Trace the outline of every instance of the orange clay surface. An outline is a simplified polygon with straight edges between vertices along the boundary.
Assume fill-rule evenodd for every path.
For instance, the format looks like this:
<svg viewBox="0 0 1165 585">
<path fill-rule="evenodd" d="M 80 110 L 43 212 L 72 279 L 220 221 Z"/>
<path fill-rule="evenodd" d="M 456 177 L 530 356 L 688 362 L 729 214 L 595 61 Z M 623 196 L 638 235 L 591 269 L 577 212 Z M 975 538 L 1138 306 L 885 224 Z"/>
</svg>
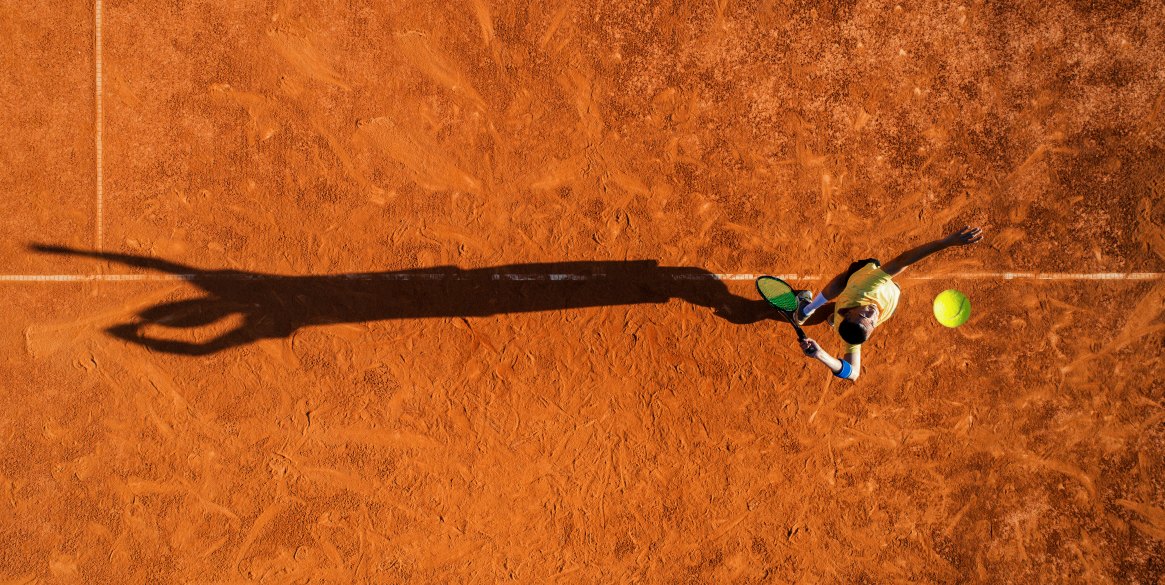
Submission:
<svg viewBox="0 0 1165 585">
<path fill-rule="evenodd" d="M 968 278 L 968 272 L 1165 272 L 1165 16 L 1159 2 L 1065 3 L 858 3 L 812 9 L 788 2 L 406 2 L 103 2 L 102 181 L 98 208 L 94 4 L 6 3 L 1 6 L 0 271 L 6 275 L 193 275 L 190 280 L 0 281 L 0 581 L 23 583 L 616 583 L 1031 583 L 1158 583 L 1165 568 L 1165 280 L 1050 281 Z M 984 226 L 985 241 L 933 257 L 903 274 L 899 312 L 866 344 L 860 381 L 841 382 L 799 352 L 792 331 L 758 303 L 750 280 L 712 281 L 709 272 L 819 275 L 796 283 L 817 289 L 855 258 L 890 256 L 966 224 Z M 930 316 L 931 299 L 947 287 L 967 292 L 975 309 L 967 325 L 947 330 Z M 824 324 L 807 329 L 834 354 L 842 343 Z M 548 274 L 590 275 L 591 280 L 549 281 Z"/>
</svg>

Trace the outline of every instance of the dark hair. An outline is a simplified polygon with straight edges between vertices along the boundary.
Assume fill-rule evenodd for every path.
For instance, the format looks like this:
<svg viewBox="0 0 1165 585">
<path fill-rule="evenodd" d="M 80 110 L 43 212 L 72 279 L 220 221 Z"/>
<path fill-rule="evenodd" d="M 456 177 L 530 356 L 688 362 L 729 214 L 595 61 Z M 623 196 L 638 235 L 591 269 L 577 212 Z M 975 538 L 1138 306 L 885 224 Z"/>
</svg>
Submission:
<svg viewBox="0 0 1165 585">
<path fill-rule="evenodd" d="M 848 343 L 857 345 L 865 342 L 868 338 L 870 332 L 862 325 L 857 322 L 847 320 L 843 320 L 838 326 L 837 330 L 842 339 Z"/>
</svg>

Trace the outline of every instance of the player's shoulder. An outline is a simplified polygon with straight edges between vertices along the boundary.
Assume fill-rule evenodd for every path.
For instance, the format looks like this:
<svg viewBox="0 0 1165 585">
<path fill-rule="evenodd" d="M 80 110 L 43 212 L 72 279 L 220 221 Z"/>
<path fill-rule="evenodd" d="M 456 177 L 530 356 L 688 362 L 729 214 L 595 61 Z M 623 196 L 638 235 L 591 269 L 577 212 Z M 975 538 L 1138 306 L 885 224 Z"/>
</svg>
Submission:
<svg viewBox="0 0 1165 585">
<path fill-rule="evenodd" d="M 875 265 L 871 263 L 861 269 L 850 282 L 851 286 L 855 286 L 859 288 L 867 288 L 877 286 L 893 279 L 893 275 L 889 274 L 883 267 Z"/>
<path fill-rule="evenodd" d="M 893 283 L 897 273 L 892 274 L 883 267 L 874 267 L 868 275 L 867 282 L 874 283 L 878 285 L 889 283 Z"/>
</svg>

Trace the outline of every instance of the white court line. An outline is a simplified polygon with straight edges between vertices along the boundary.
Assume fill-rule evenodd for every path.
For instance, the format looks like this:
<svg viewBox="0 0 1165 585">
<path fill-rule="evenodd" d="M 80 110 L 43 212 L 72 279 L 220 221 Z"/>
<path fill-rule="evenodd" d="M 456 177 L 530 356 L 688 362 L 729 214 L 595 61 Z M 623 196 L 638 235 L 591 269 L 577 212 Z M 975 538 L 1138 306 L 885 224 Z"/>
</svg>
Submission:
<svg viewBox="0 0 1165 585">
<path fill-rule="evenodd" d="M 278 275 L 239 273 L 207 273 L 203 274 L 100 274 L 78 275 L 61 274 L 55 275 L 0 275 L 0 282 L 145 282 L 213 280 L 286 280 L 308 277 L 329 277 L 339 280 L 430 281 L 454 280 L 458 281 L 479 280 L 483 276 L 452 273 L 371 273 L 296 275 Z M 1120 280 L 1135 281 L 1159 280 L 1165 278 L 1165 273 L 1142 272 L 1130 273 L 1043 273 L 1021 272 L 980 272 L 927 276 L 905 276 L 902 280 L 953 280 L 976 279 L 1066 281 Z M 551 274 L 492 274 L 490 280 L 531 281 L 580 281 L 605 279 L 605 275 Z M 752 281 L 760 274 L 685 274 L 670 276 L 674 280 Z M 778 274 L 773 276 L 791 281 L 818 280 L 824 278 L 819 275 Z M 619 280 L 618 275 L 610 280 Z"/>
<path fill-rule="evenodd" d="M 100 252 L 103 248 L 103 147 L 102 143 L 103 125 L 102 74 L 102 0 L 95 0 L 95 19 L 96 105 L 95 135 L 96 157 L 96 190 L 95 249 Z"/>
<path fill-rule="evenodd" d="M 1165 277 L 1163 273 L 1142 272 L 1126 273 L 1044 273 L 1022 272 L 1004 272 L 1000 273 L 959 273 L 948 275 L 914 276 L 906 277 L 907 280 L 975 279 L 1030 280 L 1062 280 L 1066 281 L 1081 280 L 1156 280 Z"/>
</svg>

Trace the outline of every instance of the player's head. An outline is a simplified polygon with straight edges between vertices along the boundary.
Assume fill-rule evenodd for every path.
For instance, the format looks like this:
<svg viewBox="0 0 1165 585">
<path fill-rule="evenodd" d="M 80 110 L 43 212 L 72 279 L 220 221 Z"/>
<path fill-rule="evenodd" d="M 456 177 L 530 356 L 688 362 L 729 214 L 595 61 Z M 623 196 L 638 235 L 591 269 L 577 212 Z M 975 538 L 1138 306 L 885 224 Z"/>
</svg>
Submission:
<svg viewBox="0 0 1165 585">
<path fill-rule="evenodd" d="M 864 305 L 848 310 L 839 324 L 837 330 L 844 341 L 851 344 L 862 344 L 869 338 L 876 326 L 877 307 L 873 305 Z"/>
</svg>

